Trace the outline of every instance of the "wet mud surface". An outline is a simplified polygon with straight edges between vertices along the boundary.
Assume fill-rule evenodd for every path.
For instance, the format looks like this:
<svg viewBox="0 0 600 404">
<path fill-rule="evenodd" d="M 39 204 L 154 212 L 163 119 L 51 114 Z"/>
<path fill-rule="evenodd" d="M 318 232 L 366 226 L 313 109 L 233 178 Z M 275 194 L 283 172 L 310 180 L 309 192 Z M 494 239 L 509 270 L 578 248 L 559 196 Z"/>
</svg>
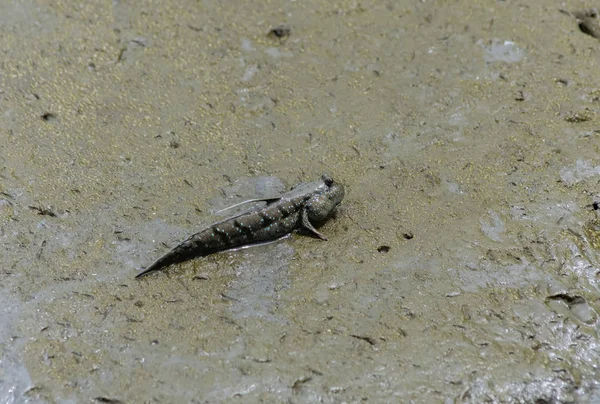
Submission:
<svg viewBox="0 0 600 404">
<path fill-rule="evenodd" d="M 590 403 L 599 401 L 600 219 L 599 100 L 597 14 L 588 2 L 443 1 L 205 2 L 18 2 L 0 5 L 0 242 L 0 401 L 5 402 L 391 402 L 481 402 Z M 346 197 L 334 218 L 321 227 L 329 242 L 296 234 L 278 243 L 196 259 L 136 281 L 135 273 L 182 240 L 217 219 L 213 212 L 242 200 L 281 191 L 298 182 L 315 180 L 325 171 L 346 186 Z"/>
</svg>

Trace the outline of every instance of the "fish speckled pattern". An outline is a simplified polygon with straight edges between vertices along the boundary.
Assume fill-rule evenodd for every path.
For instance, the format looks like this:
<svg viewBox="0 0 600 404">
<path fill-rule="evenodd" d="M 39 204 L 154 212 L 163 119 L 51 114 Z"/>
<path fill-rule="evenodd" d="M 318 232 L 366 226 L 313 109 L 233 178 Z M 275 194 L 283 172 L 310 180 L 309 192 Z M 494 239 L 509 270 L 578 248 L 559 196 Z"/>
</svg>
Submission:
<svg viewBox="0 0 600 404">
<path fill-rule="evenodd" d="M 214 224 L 203 230 L 191 236 L 156 261 L 136 276 L 137 278 L 170 265 L 196 257 L 204 256 L 221 251 L 246 245 L 274 240 L 284 236 L 299 228 L 304 228 L 325 241 L 326 237 L 317 231 L 311 223 L 316 222 L 322 222 L 327 219 L 344 197 L 344 187 L 325 174 L 319 181 L 303 184 L 299 184 L 290 191 L 278 197 L 248 201 L 251 202 L 263 200 L 268 202 L 264 208 L 239 214 Z"/>
</svg>

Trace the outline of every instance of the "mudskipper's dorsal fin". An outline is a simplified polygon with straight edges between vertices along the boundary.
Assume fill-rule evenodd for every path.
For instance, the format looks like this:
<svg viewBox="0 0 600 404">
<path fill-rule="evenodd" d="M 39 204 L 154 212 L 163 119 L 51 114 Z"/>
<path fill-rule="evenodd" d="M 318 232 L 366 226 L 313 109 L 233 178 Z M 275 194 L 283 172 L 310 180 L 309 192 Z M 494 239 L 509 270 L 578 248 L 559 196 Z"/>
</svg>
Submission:
<svg viewBox="0 0 600 404">
<path fill-rule="evenodd" d="M 273 196 L 275 197 L 260 198 L 252 199 L 241 202 L 225 208 L 218 211 L 214 212 L 214 214 L 219 214 L 230 209 L 249 203 L 263 202 L 267 202 L 267 204 L 277 201 L 281 199 L 281 196 Z"/>
</svg>

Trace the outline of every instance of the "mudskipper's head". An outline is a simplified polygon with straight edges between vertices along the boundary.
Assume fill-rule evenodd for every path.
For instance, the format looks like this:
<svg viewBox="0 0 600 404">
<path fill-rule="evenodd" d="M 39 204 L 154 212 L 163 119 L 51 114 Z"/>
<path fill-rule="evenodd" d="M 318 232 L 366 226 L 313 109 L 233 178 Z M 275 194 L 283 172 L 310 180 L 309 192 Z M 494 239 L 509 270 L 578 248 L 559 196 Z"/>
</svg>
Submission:
<svg viewBox="0 0 600 404">
<path fill-rule="evenodd" d="M 345 193 L 343 185 L 334 181 L 333 179 L 326 174 L 322 176 L 324 187 L 314 194 L 308 202 L 306 207 L 308 215 L 310 221 L 319 222 L 324 221 L 333 211 L 336 206 L 343 200 Z"/>
</svg>

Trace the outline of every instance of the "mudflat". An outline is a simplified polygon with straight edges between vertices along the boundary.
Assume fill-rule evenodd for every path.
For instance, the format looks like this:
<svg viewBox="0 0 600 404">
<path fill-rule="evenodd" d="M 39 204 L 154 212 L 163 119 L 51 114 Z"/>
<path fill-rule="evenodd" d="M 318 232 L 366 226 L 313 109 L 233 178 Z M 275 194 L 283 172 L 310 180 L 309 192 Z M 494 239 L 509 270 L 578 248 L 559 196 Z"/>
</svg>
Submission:
<svg viewBox="0 0 600 404">
<path fill-rule="evenodd" d="M 0 402 L 260 402 L 597 402 L 600 396 L 597 384 L 600 221 L 599 38 L 598 20 L 591 2 L 571 1 L 238 1 L 38 2 L 29 0 L 0 4 L 0 170 Z M 213 212 L 243 200 L 284 192 L 293 184 L 318 178 L 327 171 L 347 189 L 335 216 L 322 227 L 326 242 L 298 234 L 276 243 L 187 261 L 155 275 L 135 280 L 137 272 L 189 235 L 218 220 Z"/>
</svg>

